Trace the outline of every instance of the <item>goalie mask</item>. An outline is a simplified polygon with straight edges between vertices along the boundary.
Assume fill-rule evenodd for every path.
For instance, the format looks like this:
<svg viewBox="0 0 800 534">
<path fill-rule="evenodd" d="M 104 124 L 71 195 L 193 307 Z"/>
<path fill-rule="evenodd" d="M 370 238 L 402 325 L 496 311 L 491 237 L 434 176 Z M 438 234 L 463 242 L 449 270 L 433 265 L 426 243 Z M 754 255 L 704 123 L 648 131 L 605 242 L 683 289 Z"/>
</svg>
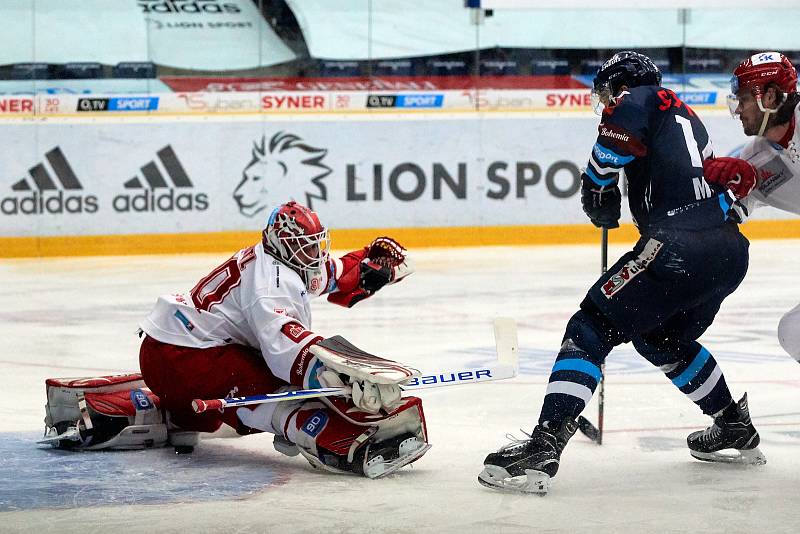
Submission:
<svg viewBox="0 0 800 534">
<path fill-rule="evenodd" d="M 764 115 L 757 135 L 762 136 L 767 128 L 767 124 L 771 115 L 777 112 L 777 108 L 764 107 L 763 98 L 768 86 L 774 86 L 781 94 L 778 98 L 778 103 L 786 102 L 786 94 L 797 93 L 797 73 L 795 68 L 787 57 L 777 52 L 763 52 L 753 55 L 740 63 L 734 71 L 731 81 L 731 93 L 727 99 L 729 110 L 734 118 L 738 118 L 741 90 L 748 90 L 755 100 L 759 109 Z"/>
<path fill-rule="evenodd" d="M 614 105 L 622 87 L 626 86 L 630 88 L 634 87 L 652 85 L 660 86 L 662 78 L 660 70 L 650 58 L 642 54 L 631 51 L 623 51 L 617 53 L 603 64 L 598 71 L 593 81 L 592 98 L 592 105 L 595 111 L 599 115 L 605 107 Z"/>
<path fill-rule="evenodd" d="M 321 272 L 328 259 L 330 242 L 328 231 L 320 222 L 316 213 L 308 208 L 293 201 L 291 201 L 275 209 L 270 215 L 267 225 L 262 234 L 262 242 L 266 251 L 292 268 L 300 275 L 306 283 Z"/>
</svg>

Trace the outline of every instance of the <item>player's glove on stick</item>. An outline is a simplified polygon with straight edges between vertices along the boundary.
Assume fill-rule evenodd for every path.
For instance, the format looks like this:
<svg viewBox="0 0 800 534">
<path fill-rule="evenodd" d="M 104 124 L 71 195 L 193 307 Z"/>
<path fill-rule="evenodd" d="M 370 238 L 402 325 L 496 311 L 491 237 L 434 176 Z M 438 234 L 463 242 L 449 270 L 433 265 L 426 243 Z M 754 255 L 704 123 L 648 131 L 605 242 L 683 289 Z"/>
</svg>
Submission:
<svg viewBox="0 0 800 534">
<path fill-rule="evenodd" d="M 750 194 L 757 184 L 757 172 L 754 166 L 747 161 L 742 159 L 729 157 L 707 158 L 703 163 L 704 177 L 709 182 L 729 189 L 737 199 L 741 199 Z"/>
<path fill-rule="evenodd" d="M 582 178 L 581 199 L 583 210 L 596 227 L 609 229 L 619 227 L 619 221 L 621 214 L 621 194 L 619 189 L 616 185 L 610 186 L 601 186 L 597 184 L 584 174 Z"/>
</svg>

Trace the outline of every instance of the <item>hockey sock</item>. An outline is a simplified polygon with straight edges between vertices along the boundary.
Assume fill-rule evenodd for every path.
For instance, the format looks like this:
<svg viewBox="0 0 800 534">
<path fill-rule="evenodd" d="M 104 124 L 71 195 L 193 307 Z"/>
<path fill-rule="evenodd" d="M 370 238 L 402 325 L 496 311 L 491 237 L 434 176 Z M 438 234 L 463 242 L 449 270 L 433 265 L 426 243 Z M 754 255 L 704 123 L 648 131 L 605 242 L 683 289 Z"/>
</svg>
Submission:
<svg viewBox="0 0 800 534">
<path fill-rule="evenodd" d="M 691 342 L 681 347 L 678 354 L 681 358 L 678 362 L 660 366 L 661 369 L 677 388 L 682 392 L 706 414 L 712 416 L 719 413 L 731 404 L 733 400 L 720 367 L 712 355 L 697 342 Z"/>
<path fill-rule="evenodd" d="M 567 326 L 565 336 L 550 375 L 549 381 L 538 423 L 546 428 L 557 428 L 566 417 L 576 418 L 589 402 L 602 376 L 600 366 L 613 346 L 612 336 L 605 332 L 604 323 L 595 316 L 581 310 L 573 316 Z"/>
<path fill-rule="evenodd" d="M 556 427 L 568 416 L 574 418 L 579 415 L 591 398 L 601 377 L 600 363 L 590 357 L 588 353 L 575 345 L 571 339 L 566 339 L 563 344 L 552 369 L 539 420 L 539 424 L 547 428 Z"/>
</svg>

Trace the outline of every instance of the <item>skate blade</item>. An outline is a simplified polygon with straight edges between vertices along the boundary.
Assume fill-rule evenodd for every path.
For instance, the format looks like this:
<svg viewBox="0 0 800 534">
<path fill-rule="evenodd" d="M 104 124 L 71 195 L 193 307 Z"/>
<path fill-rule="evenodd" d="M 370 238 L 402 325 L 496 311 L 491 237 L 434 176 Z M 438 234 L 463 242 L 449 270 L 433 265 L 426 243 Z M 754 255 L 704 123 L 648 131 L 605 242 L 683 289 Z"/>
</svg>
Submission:
<svg viewBox="0 0 800 534">
<path fill-rule="evenodd" d="M 42 445 L 50 445 L 54 447 L 58 447 L 60 441 L 70 441 L 80 443 L 81 439 L 79 431 L 76 427 L 69 427 L 66 431 L 61 434 L 56 434 L 55 429 L 54 429 L 35 443 Z"/>
<path fill-rule="evenodd" d="M 431 448 L 431 444 L 425 444 L 414 450 L 409 451 L 393 461 L 383 461 L 381 457 L 373 458 L 366 467 L 364 473 L 367 478 L 374 479 L 380 478 L 388 475 L 415 461 L 425 454 Z"/>
<path fill-rule="evenodd" d="M 711 462 L 736 464 L 745 465 L 763 465 L 767 463 L 766 456 L 757 448 L 745 450 L 729 449 L 721 451 L 706 453 L 690 450 L 691 455 L 695 458 L 699 460 Z"/>
<path fill-rule="evenodd" d="M 513 477 L 502 467 L 490 465 L 485 465 L 483 470 L 478 476 L 478 482 L 489 488 L 522 493 L 544 495 L 548 493 L 550 485 L 550 477 L 546 473 L 535 470 L 526 470 L 524 475 Z"/>
</svg>

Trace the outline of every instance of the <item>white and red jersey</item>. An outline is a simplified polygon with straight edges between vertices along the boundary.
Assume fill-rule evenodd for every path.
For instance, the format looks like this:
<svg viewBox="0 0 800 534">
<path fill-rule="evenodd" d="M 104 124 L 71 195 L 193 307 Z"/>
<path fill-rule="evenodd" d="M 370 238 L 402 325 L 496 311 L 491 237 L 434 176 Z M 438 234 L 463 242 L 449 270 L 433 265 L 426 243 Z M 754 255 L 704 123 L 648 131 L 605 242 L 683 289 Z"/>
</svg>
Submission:
<svg viewBox="0 0 800 534">
<path fill-rule="evenodd" d="M 306 285 L 298 274 L 285 264 L 269 255 L 260 243 L 239 251 L 196 284 L 189 294 L 172 294 L 159 297 L 154 309 L 139 325 L 146 334 L 161 342 L 180 346 L 204 348 L 233 344 L 239 344 L 259 349 L 273 374 L 278 378 L 294 385 L 308 387 L 307 372 L 314 359 L 307 349 L 321 338 L 311 331 L 310 299 L 335 289 L 335 270 L 340 261 L 330 259 L 326 270 Z"/>
<path fill-rule="evenodd" d="M 758 186 L 742 201 L 750 213 L 759 206 L 767 205 L 800 215 L 800 129 L 796 126 L 800 124 L 800 104 L 795 109 L 790 130 L 782 143 L 776 143 L 759 136 L 753 138 L 745 145 L 739 157 L 748 161 L 758 169 Z"/>
</svg>

